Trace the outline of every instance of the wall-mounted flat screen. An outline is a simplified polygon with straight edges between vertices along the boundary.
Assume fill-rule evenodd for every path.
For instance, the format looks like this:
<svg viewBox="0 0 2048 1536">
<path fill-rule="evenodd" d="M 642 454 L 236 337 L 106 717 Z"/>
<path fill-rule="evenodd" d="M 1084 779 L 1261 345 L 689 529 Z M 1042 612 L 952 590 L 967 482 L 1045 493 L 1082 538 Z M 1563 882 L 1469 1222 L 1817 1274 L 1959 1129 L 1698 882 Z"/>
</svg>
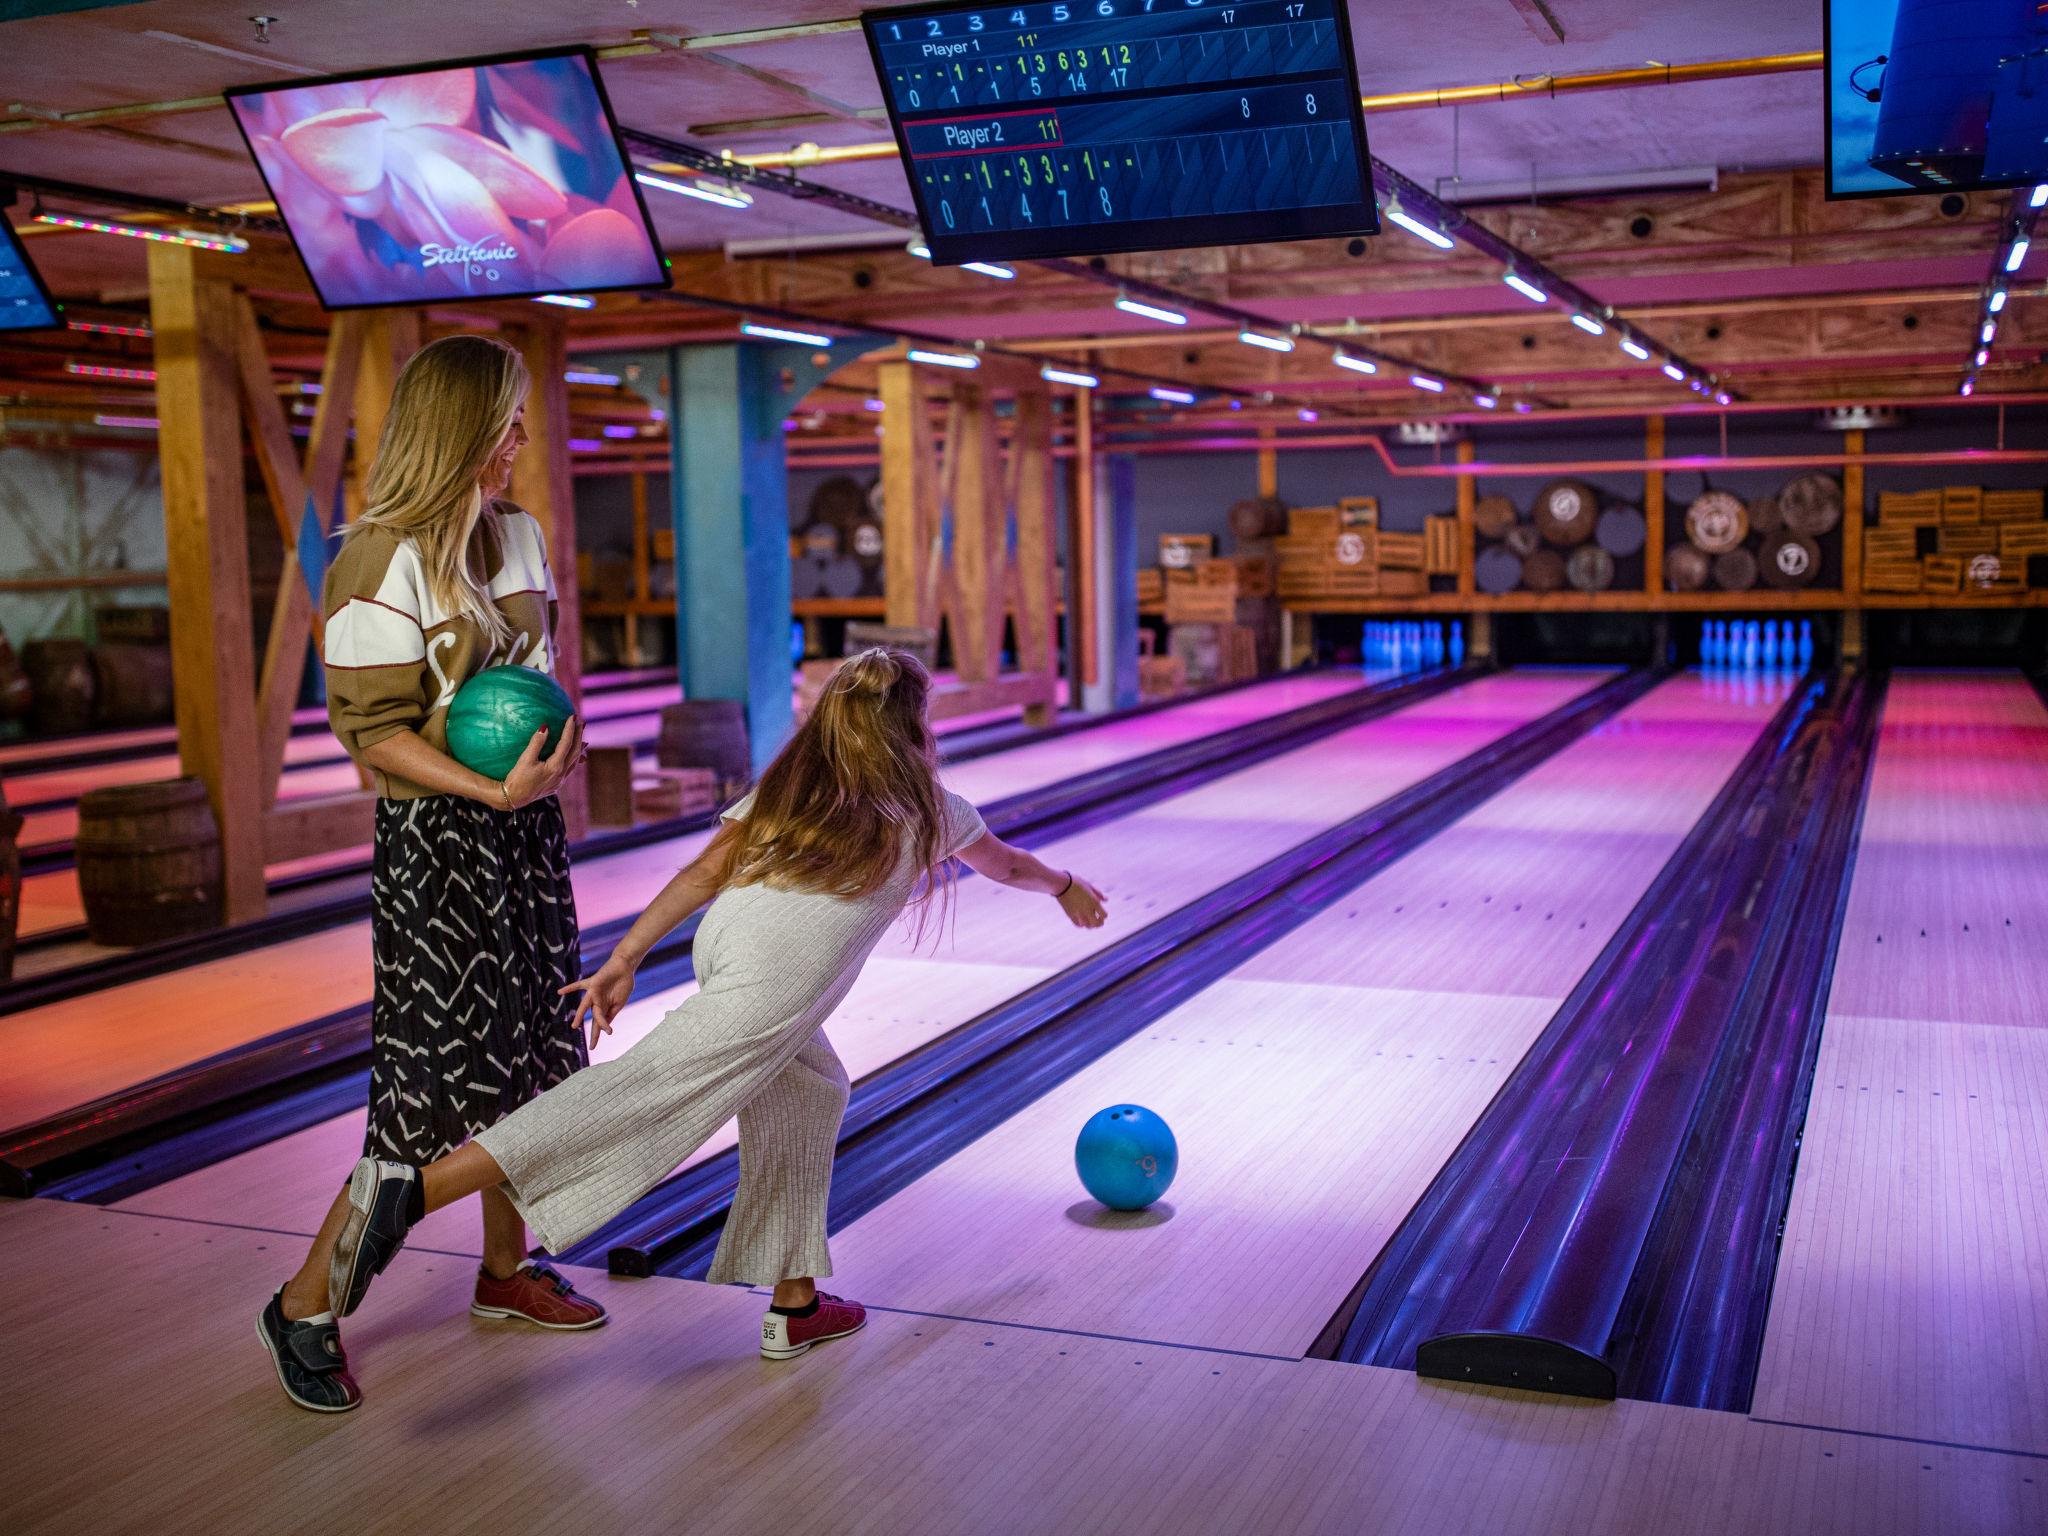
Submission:
<svg viewBox="0 0 2048 1536">
<path fill-rule="evenodd" d="M 1377 233 L 1379 229 L 1344 0 L 1035 0 L 1023 5 L 945 3 L 866 13 L 862 18 L 934 261 L 956 263 Z"/>
<path fill-rule="evenodd" d="M 55 301 L 29 257 L 18 234 L 4 214 L 0 214 L 0 331 L 17 331 L 52 328 L 62 324 Z"/>
<path fill-rule="evenodd" d="M 589 50 L 577 48 L 229 91 L 228 100 L 324 306 L 334 309 L 666 285 L 666 268 Z"/>
<path fill-rule="evenodd" d="M 1824 16 L 1829 196 L 1840 198 L 2005 187 L 2048 182 L 2048 6 L 2037 0 L 1827 0 Z"/>
</svg>

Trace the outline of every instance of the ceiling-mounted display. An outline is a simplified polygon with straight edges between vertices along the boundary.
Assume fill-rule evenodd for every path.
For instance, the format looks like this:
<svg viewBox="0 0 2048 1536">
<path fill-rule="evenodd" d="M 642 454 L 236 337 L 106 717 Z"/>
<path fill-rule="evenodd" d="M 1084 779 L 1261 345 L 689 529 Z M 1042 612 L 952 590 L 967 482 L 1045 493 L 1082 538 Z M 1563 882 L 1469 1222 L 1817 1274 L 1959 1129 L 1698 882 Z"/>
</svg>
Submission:
<svg viewBox="0 0 2048 1536">
<path fill-rule="evenodd" d="M 1342 0 L 1069 0 L 1013 6 L 945 3 L 866 13 L 863 22 L 934 261 L 956 263 L 1377 233 L 1378 226 L 1348 22 Z"/>
<path fill-rule="evenodd" d="M 17 331 L 52 328 L 62 324 L 55 301 L 24 248 L 19 235 L 4 215 L 0 215 L 0 331 Z"/>
<path fill-rule="evenodd" d="M 2037 0 L 1825 0 L 1824 22 L 1829 196 L 1841 198 L 2017 186 L 2048 181 L 2048 7 Z"/>
<path fill-rule="evenodd" d="M 589 49 L 574 48 L 231 90 L 229 102 L 324 306 L 332 309 L 666 286 L 666 268 Z"/>
</svg>

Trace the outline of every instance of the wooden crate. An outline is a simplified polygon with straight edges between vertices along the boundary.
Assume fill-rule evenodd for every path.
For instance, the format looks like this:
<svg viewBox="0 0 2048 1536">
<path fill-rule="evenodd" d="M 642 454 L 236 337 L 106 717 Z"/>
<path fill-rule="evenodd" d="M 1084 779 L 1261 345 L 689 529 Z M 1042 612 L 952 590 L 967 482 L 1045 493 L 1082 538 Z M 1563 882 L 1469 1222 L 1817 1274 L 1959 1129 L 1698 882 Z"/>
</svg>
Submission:
<svg viewBox="0 0 2048 1536">
<path fill-rule="evenodd" d="M 2036 555 L 2048 555 L 2048 522 L 2006 523 L 1999 528 L 1999 553 L 2002 560 L 2024 562 L 2026 558 Z"/>
<path fill-rule="evenodd" d="M 1941 493 L 1941 521 L 1944 526 L 1973 525 L 1982 521 L 1984 492 L 1981 487 L 1945 487 Z"/>
<path fill-rule="evenodd" d="M 2023 562 L 2003 560 L 1998 554 L 1986 552 L 1970 556 L 1962 561 L 1962 591 L 1982 595 L 2015 595 L 2025 590 L 2025 568 Z"/>
<path fill-rule="evenodd" d="M 1906 526 L 1937 526 L 1941 522 L 1942 492 L 1937 490 L 1910 493 L 1884 492 L 1878 496 L 1878 520 L 1880 524 Z"/>
<path fill-rule="evenodd" d="M 1953 594 L 1961 590 L 1963 563 L 1960 557 L 1944 555 L 1929 555 L 1921 559 L 1921 590 L 1930 593 Z"/>
<path fill-rule="evenodd" d="M 1866 564 L 1908 561 L 1917 561 L 1918 555 L 1916 526 L 1895 526 L 1891 527 L 1866 529 L 1864 536 L 1864 556 Z"/>
<path fill-rule="evenodd" d="M 1458 567 L 1458 520 L 1453 514 L 1426 517 L 1424 528 L 1424 572 L 1431 575 L 1454 575 Z"/>
<path fill-rule="evenodd" d="M 1140 605 L 1164 603 L 1166 583 L 1163 571 L 1157 567 L 1140 567 L 1137 572 L 1137 600 Z"/>
<path fill-rule="evenodd" d="M 1377 563 L 1382 570 L 1395 570 L 1421 572 L 1425 571 L 1425 534 L 1398 533 L 1381 530 L 1377 536 L 1378 554 Z"/>
<path fill-rule="evenodd" d="M 1922 571 L 1919 559 L 1909 556 L 1872 560 L 1867 558 L 1863 570 L 1863 585 L 1865 591 L 1877 593 L 1918 593 L 1921 589 Z"/>
<path fill-rule="evenodd" d="M 632 826 L 634 819 L 633 748 L 623 746 L 593 746 L 586 749 L 586 793 L 589 819 L 594 825 L 614 827 Z"/>
<path fill-rule="evenodd" d="M 1420 570 L 1397 569 L 1382 567 L 1378 573 L 1379 595 L 1392 598 L 1407 598 L 1424 596 L 1428 590 L 1428 577 Z"/>
<path fill-rule="evenodd" d="M 674 531 L 672 527 L 656 527 L 651 530 L 651 558 L 658 562 L 673 562 L 675 555 Z"/>
<path fill-rule="evenodd" d="M 635 816 L 650 819 L 667 819 L 709 811 L 718 804 L 719 788 L 714 770 L 703 768 L 656 768 L 637 772 L 634 779 L 633 797 Z"/>
<path fill-rule="evenodd" d="M 1231 590 L 1243 597 L 1267 597 L 1272 595 L 1273 581 L 1273 561 L 1264 558 L 1235 556 L 1203 561 L 1196 566 L 1194 574 L 1198 585 Z"/>
<path fill-rule="evenodd" d="M 1186 624 L 1256 624 L 1264 621 L 1269 609 L 1268 599 L 1245 597 L 1232 588 L 1188 584 L 1169 586 L 1165 604 L 1165 616 L 1169 625 Z"/>
<path fill-rule="evenodd" d="M 1340 510 L 1336 507 L 1294 508 L 1288 513 L 1288 539 L 1333 539 L 1343 527 Z"/>
<path fill-rule="evenodd" d="M 1139 660 L 1138 676 L 1141 698 L 1152 699 L 1171 697 L 1185 691 L 1187 685 L 1185 666 L 1179 658 L 1174 656 L 1141 656 Z"/>
<path fill-rule="evenodd" d="M 1375 496 L 1340 498 L 1337 505 L 1339 528 L 1379 528 L 1379 503 Z"/>
<path fill-rule="evenodd" d="M 1986 490 L 1983 495 L 1983 522 L 2000 524 L 2038 522 L 2048 513 L 2048 507 L 2044 507 L 2044 494 L 2043 490 Z"/>
<path fill-rule="evenodd" d="M 1999 531 L 1996 527 L 1978 526 L 1943 526 L 1939 532 L 1937 552 L 1942 555 L 1961 557 L 1965 559 L 1982 554 L 1997 554 L 1999 541 Z"/>
<path fill-rule="evenodd" d="M 1160 537 L 1160 566 L 1170 572 L 1184 571 L 1191 572 L 1197 563 L 1214 555 L 1215 537 L 1209 534 L 1165 534 Z"/>
</svg>

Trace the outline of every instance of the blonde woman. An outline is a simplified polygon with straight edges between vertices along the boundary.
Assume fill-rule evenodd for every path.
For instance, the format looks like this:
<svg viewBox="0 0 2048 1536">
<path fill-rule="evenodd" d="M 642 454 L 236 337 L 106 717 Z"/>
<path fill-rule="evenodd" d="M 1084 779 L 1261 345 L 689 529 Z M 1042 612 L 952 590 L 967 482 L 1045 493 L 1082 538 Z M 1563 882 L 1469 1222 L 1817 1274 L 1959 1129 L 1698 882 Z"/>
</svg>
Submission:
<svg viewBox="0 0 2048 1536">
<path fill-rule="evenodd" d="M 693 944 L 699 988 L 618 1059 L 590 1067 L 488 1128 L 454 1153 L 423 1163 L 366 1156 L 351 1175 L 348 1213 L 333 1252 L 329 1304 L 346 1317 L 422 1215 L 476 1191 L 502 1188 L 554 1252 L 590 1234 L 667 1174 L 737 1114 L 741 1178 L 709 1279 L 774 1287 L 758 1345 L 764 1358 L 786 1360 L 864 1326 L 860 1305 L 817 1292 L 815 1281 L 831 1273 L 825 1225 L 831 1166 L 849 1081 L 820 1026 L 849 990 L 877 942 L 908 906 L 920 930 L 942 924 L 951 858 L 1010 888 L 1052 896 L 1075 925 L 1095 928 L 1105 920 L 1100 890 L 990 835 L 975 807 L 938 785 L 924 668 L 906 653 L 870 650 L 843 665 L 806 721 L 698 857 L 668 883 L 596 974 L 567 988 L 596 1040 L 630 998 L 638 961 L 690 913 L 710 902 Z"/>
<path fill-rule="evenodd" d="M 564 828 L 555 790 L 581 756 L 581 722 L 572 722 L 546 760 L 539 734 L 503 782 L 461 766 L 446 751 L 446 708 L 463 682 L 485 667 L 511 662 L 552 671 L 555 592 L 539 524 L 501 498 L 522 445 L 528 376 L 517 351 L 491 338 L 458 335 L 425 346 L 400 373 L 366 490 L 366 512 L 349 531 L 325 580 L 324 658 L 331 724 L 341 743 L 373 773 L 377 790 L 372 879 L 373 1049 L 366 1153 L 423 1163 L 455 1147 L 588 1063 L 576 1014 L 561 992 L 581 968 Z M 360 1401 L 327 1300 L 328 1254 L 349 1210 L 345 1188 L 323 1221 L 312 1258 L 266 1305 L 257 1327 L 288 1396 L 314 1411 L 345 1412 Z M 548 1267 L 530 1265 L 524 1222 L 502 1191 L 483 1189 L 483 1251 L 471 1312 L 558 1329 L 594 1328 L 606 1314 Z"/>
</svg>

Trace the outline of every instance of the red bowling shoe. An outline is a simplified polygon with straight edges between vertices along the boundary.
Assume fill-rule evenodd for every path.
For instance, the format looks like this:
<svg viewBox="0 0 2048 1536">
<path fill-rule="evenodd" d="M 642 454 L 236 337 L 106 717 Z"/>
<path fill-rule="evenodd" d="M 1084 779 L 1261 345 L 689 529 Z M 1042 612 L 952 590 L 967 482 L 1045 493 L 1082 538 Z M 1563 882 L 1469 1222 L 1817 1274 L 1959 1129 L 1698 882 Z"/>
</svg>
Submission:
<svg viewBox="0 0 2048 1536">
<path fill-rule="evenodd" d="M 794 1316 L 771 1309 L 763 1319 L 760 1352 L 763 1358 L 773 1360 L 792 1359 L 810 1350 L 815 1344 L 855 1333 L 866 1325 L 865 1310 L 860 1304 L 818 1292 L 815 1310 L 806 1316 Z"/>
<path fill-rule="evenodd" d="M 594 1328 L 609 1320 L 605 1308 L 577 1292 L 569 1281 L 551 1267 L 528 1260 L 521 1265 L 510 1278 L 498 1279 L 480 1266 L 471 1311 L 473 1316 L 495 1319 L 517 1318 L 544 1328 L 567 1331 Z"/>
</svg>

